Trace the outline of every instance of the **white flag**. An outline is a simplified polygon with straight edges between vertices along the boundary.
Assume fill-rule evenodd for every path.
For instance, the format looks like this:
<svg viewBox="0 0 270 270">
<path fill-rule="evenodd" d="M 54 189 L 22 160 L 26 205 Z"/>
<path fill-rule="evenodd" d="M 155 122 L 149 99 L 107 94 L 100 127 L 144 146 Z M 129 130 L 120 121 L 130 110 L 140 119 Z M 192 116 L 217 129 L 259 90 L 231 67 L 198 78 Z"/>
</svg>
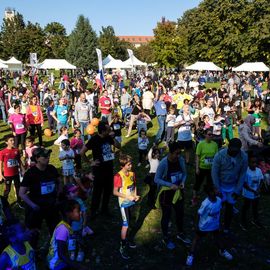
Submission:
<svg viewBox="0 0 270 270">
<path fill-rule="evenodd" d="M 134 65 L 134 54 L 132 50 L 131 49 L 127 49 L 129 57 L 130 57 L 132 66 Z"/>
<path fill-rule="evenodd" d="M 100 79 L 102 82 L 103 85 L 105 83 L 103 71 L 102 58 L 102 53 L 100 49 L 96 48 L 96 50 L 98 58 L 98 67 Z"/>
</svg>

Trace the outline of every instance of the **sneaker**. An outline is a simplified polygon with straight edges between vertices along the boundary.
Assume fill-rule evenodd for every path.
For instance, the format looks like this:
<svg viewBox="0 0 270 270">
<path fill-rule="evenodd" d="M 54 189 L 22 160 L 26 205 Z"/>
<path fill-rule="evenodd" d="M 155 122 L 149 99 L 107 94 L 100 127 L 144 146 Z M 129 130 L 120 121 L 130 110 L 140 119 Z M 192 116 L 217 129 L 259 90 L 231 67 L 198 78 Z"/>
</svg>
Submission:
<svg viewBox="0 0 270 270">
<path fill-rule="evenodd" d="M 133 249 L 137 248 L 137 246 L 135 242 L 131 240 L 128 241 L 128 246 Z"/>
<path fill-rule="evenodd" d="M 192 266 L 193 264 L 194 256 L 193 255 L 189 255 L 186 260 L 186 265 L 188 266 Z"/>
<path fill-rule="evenodd" d="M 247 231 L 247 226 L 243 223 L 238 224 L 240 225 L 240 227 L 243 231 Z"/>
<path fill-rule="evenodd" d="M 221 256 L 228 260 L 232 260 L 233 258 L 233 256 L 226 250 L 221 251 L 223 250 L 219 250 L 219 252 L 220 256 Z"/>
<path fill-rule="evenodd" d="M 71 252 L 70 255 L 70 260 L 73 261 L 75 260 L 75 252 Z"/>
<path fill-rule="evenodd" d="M 251 221 L 251 225 L 252 224 L 258 228 L 261 229 L 265 228 L 264 227 L 259 221 Z"/>
<path fill-rule="evenodd" d="M 18 202 L 18 200 L 16 204 L 20 209 L 25 209 L 25 208 L 22 202 Z"/>
<path fill-rule="evenodd" d="M 120 245 L 120 249 L 119 250 L 121 255 L 123 259 L 127 260 L 131 258 L 130 257 L 128 253 L 127 246 L 128 245 L 122 245 L 122 242 Z"/>
<path fill-rule="evenodd" d="M 141 165 L 140 161 L 137 165 L 137 167 L 140 167 Z"/>
<path fill-rule="evenodd" d="M 186 237 L 184 233 L 181 233 L 177 235 L 177 239 L 181 240 L 184 244 L 191 244 L 191 240 Z"/>
<path fill-rule="evenodd" d="M 175 245 L 171 240 L 167 239 L 163 239 L 162 242 L 166 247 L 167 249 L 171 250 L 175 249 Z"/>
<path fill-rule="evenodd" d="M 84 258 L 85 255 L 83 251 L 79 251 L 76 259 L 77 262 L 83 262 Z"/>
</svg>

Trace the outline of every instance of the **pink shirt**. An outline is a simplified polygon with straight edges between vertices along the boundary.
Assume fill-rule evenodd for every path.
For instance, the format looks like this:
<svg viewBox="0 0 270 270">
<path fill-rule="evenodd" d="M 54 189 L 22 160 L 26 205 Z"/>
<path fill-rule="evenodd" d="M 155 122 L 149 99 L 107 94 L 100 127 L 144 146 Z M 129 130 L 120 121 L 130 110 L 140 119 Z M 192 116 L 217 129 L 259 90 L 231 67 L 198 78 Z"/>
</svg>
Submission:
<svg viewBox="0 0 270 270">
<path fill-rule="evenodd" d="M 31 164 L 31 160 L 32 154 L 34 149 L 38 147 L 34 145 L 31 147 L 26 147 L 25 151 L 26 153 L 27 160 L 27 164 L 30 166 L 35 164 L 33 161 L 33 164 Z"/>
<path fill-rule="evenodd" d="M 25 115 L 21 114 L 22 113 L 18 114 L 14 113 L 15 114 L 11 114 L 8 120 L 12 126 L 12 130 L 15 131 L 16 134 L 22 134 L 26 132 L 27 131 L 26 126 Z"/>
<path fill-rule="evenodd" d="M 82 149 L 83 145 L 83 141 L 80 137 L 79 139 L 75 137 L 74 136 L 71 140 L 70 146 L 73 150 L 75 154 L 79 154 L 81 149 Z"/>
</svg>

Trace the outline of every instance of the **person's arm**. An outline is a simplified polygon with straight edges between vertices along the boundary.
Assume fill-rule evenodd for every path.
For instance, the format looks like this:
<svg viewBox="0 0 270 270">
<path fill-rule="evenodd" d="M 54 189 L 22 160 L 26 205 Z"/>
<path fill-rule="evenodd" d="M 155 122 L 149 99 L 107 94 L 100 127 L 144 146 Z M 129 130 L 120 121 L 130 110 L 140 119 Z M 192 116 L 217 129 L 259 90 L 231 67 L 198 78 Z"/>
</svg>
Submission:
<svg viewBox="0 0 270 270">
<path fill-rule="evenodd" d="M 12 261 L 11 263 L 9 255 L 5 252 L 3 252 L 0 257 L 0 270 L 13 269 L 11 268 L 12 266 Z"/>
<path fill-rule="evenodd" d="M 37 211 L 41 208 L 33 202 L 29 197 L 28 194 L 29 188 L 27 187 L 21 186 L 19 190 L 19 195 L 24 202 L 33 209 Z"/>
<path fill-rule="evenodd" d="M 58 248 L 57 250 L 59 258 L 62 261 L 69 267 L 73 269 L 88 270 L 89 270 L 89 267 L 81 263 L 74 261 L 71 260 L 69 256 L 68 251 L 67 245 L 68 245 L 66 241 L 58 240 L 56 240 L 56 243 Z"/>
<path fill-rule="evenodd" d="M 195 162 L 196 166 L 195 168 L 197 176 L 198 175 L 200 171 L 199 168 L 199 161 L 200 159 L 199 155 L 196 154 L 195 158 Z"/>
<path fill-rule="evenodd" d="M 258 145 L 261 143 L 258 141 L 253 139 L 249 134 L 247 130 L 248 129 L 244 129 L 241 133 L 243 139 L 244 137 L 244 140 L 248 142 L 249 145 Z"/>
<path fill-rule="evenodd" d="M 0 181 L 5 180 L 3 173 L 3 162 L 4 161 L 0 160 Z"/>
<path fill-rule="evenodd" d="M 54 145 L 56 145 L 60 146 L 61 144 L 62 139 L 61 135 L 58 137 L 59 138 L 54 141 Z"/>
<path fill-rule="evenodd" d="M 183 157 L 180 157 L 180 166 L 182 170 L 182 177 L 180 187 L 181 188 L 183 189 L 184 187 L 187 176 L 186 165 L 185 166 L 185 161 Z"/>
<path fill-rule="evenodd" d="M 165 160 L 161 161 L 157 169 L 157 171 L 155 175 L 154 181 L 157 185 L 162 186 L 169 187 L 170 189 L 173 185 L 173 184 L 164 180 L 163 179 L 163 175 L 166 165 L 164 161 Z"/>
<path fill-rule="evenodd" d="M 41 123 L 41 125 L 42 127 L 44 123 L 44 119 L 42 111 L 40 106 L 38 106 L 38 109 L 40 117 Z"/>
<path fill-rule="evenodd" d="M 149 151 L 147 157 L 148 155 L 148 160 L 151 161 L 152 159 L 153 147 L 151 147 Z"/>
<path fill-rule="evenodd" d="M 218 153 L 214 156 L 211 172 L 213 183 L 217 190 L 219 191 L 220 187 L 219 168 L 220 170 L 220 158 Z"/>
<path fill-rule="evenodd" d="M 79 124 L 78 115 L 78 109 L 79 109 L 77 105 L 78 104 L 75 105 L 74 116 L 76 124 Z"/>
<path fill-rule="evenodd" d="M 57 119 L 55 110 L 50 113 L 50 114 L 54 120 L 58 123 L 59 123 L 59 120 Z"/>
<path fill-rule="evenodd" d="M 239 175 L 237 184 L 235 188 L 234 193 L 239 194 L 241 193 L 245 179 L 248 166 L 247 155 L 243 152 L 241 150 L 242 160 L 242 164 L 240 165 L 241 167 Z"/>
</svg>

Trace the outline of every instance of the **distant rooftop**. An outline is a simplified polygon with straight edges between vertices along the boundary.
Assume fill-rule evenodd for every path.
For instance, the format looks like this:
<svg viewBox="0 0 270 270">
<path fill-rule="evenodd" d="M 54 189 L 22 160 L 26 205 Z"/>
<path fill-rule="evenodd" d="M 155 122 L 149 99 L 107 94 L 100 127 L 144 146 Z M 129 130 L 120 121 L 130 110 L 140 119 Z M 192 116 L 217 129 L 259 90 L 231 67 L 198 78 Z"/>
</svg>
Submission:
<svg viewBox="0 0 270 270">
<path fill-rule="evenodd" d="M 154 36 L 119 36 L 117 37 L 121 40 L 125 40 L 123 41 L 129 42 L 135 45 L 135 46 L 139 46 L 143 44 L 145 44 L 149 42 L 154 39 Z"/>
</svg>

